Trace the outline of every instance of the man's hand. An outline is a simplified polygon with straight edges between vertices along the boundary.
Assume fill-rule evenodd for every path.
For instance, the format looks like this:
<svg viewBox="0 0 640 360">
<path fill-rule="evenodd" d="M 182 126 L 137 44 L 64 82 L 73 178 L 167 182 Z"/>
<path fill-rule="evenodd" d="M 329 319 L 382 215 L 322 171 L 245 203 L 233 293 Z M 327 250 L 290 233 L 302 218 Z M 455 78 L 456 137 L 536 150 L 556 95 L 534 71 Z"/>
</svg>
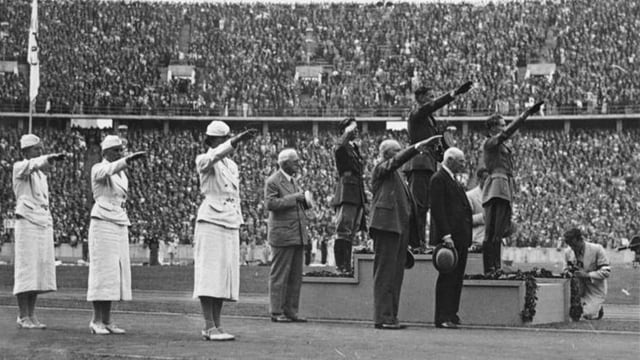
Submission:
<svg viewBox="0 0 640 360">
<path fill-rule="evenodd" d="M 257 135 L 258 131 L 257 129 L 253 128 L 246 130 L 235 136 L 230 139 L 231 144 L 234 148 L 240 141 L 245 141 Z"/>
<path fill-rule="evenodd" d="M 301 202 L 305 202 L 305 198 L 304 193 L 303 191 L 300 191 L 294 194 L 296 201 Z"/>
<path fill-rule="evenodd" d="M 60 161 L 64 160 L 67 156 L 67 154 L 65 153 L 55 153 L 49 155 L 47 160 L 50 162 L 55 161 Z"/>
<path fill-rule="evenodd" d="M 140 151 L 127 155 L 125 158 L 126 163 L 128 164 L 132 161 L 134 161 L 146 157 L 146 151 Z"/>
<path fill-rule="evenodd" d="M 445 246 L 449 248 L 454 248 L 454 243 L 452 238 L 451 235 L 447 235 L 443 237 L 444 245 Z"/>
<path fill-rule="evenodd" d="M 541 107 L 544 103 L 544 101 L 539 101 L 539 102 L 535 104 L 530 108 L 527 111 L 527 115 L 529 116 L 538 113 Z"/>
<path fill-rule="evenodd" d="M 454 92 L 454 96 L 455 96 L 466 93 L 467 92 L 473 87 L 473 82 L 471 81 L 469 81 L 465 83 L 456 90 Z"/>
</svg>

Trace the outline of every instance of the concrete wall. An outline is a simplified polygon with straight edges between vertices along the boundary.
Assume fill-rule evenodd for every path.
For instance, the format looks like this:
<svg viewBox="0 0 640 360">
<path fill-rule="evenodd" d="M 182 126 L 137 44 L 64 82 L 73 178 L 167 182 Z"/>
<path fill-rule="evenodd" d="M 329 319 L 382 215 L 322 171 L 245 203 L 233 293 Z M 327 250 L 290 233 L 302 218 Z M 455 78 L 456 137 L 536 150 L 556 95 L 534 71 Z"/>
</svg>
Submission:
<svg viewBox="0 0 640 360">
<path fill-rule="evenodd" d="M 563 264 L 563 249 L 549 248 L 526 248 L 504 247 L 502 256 L 503 260 L 518 263 L 549 263 Z M 66 262 L 75 262 L 82 258 L 82 246 L 71 247 L 69 244 L 62 244 L 55 248 L 56 257 L 60 260 Z M 612 250 L 607 250 L 607 254 L 612 265 L 625 264 L 630 264 L 633 260 L 636 254 L 629 250 L 620 251 Z M 133 263 L 149 262 L 149 249 L 133 243 L 130 247 L 130 253 Z M 270 252 L 263 246 L 257 246 L 252 249 L 248 248 L 247 261 L 262 262 L 267 262 Z M 182 262 L 191 262 L 193 258 L 193 247 L 190 245 L 179 245 L 176 260 Z M 13 262 L 13 243 L 4 243 L 0 248 L 0 261 Z M 159 252 L 161 257 L 168 261 L 168 256 L 165 251 L 161 248 Z M 329 265 L 333 265 L 333 256 L 328 256 Z M 332 248 L 327 250 L 332 253 Z M 319 255 L 315 259 L 319 259 Z"/>
<path fill-rule="evenodd" d="M 373 255 L 356 254 L 355 259 L 354 278 L 314 277 L 304 277 L 301 298 L 300 314 L 311 318 L 332 319 L 342 319 L 372 321 L 373 313 Z M 502 325 L 509 326 L 522 325 L 520 314 L 525 304 L 525 285 L 523 281 L 489 280 L 466 280 L 464 283 L 459 314 L 466 325 Z M 430 323 L 434 322 L 435 296 L 435 285 L 438 274 L 433 266 L 430 255 L 417 256 L 414 268 L 406 271 L 401 293 L 399 316 L 401 322 Z M 569 283 L 566 279 L 538 279 L 538 300 L 535 314 L 532 324 L 563 322 L 568 321 L 570 296 Z M 467 274 L 482 273 L 482 260 L 480 254 L 470 254 L 467 266 Z"/>
</svg>

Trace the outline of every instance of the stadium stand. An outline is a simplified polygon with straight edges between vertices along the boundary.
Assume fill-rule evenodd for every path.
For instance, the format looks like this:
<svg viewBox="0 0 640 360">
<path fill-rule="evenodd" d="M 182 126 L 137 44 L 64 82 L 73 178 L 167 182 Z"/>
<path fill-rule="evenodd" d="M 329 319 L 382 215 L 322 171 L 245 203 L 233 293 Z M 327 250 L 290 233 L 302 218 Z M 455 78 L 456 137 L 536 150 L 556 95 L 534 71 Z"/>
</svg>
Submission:
<svg viewBox="0 0 640 360">
<path fill-rule="evenodd" d="M 470 115 L 497 111 L 514 115 L 533 99 L 547 99 L 546 114 L 619 113 L 640 112 L 640 70 L 638 57 L 640 16 L 639 1 L 518 1 L 477 4 L 445 3 L 327 3 L 322 4 L 137 2 L 88 0 L 84 1 L 42 0 L 40 6 L 41 89 L 37 104 L 38 112 L 100 114 L 170 114 L 265 116 L 341 116 L 348 113 L 367 116 L 404 114 L 411 102 L 412 91 L 419 84 L 428 84 L 443 92 L 470 78 L 478 84 L 476 90 L 443 110 L 445 114 Z M 2 0 L 0 4 L 0 32 L 2 39 L 2 60 L 26 61 L 29 2 Z M 0 111 L 27 112 L 27 75 L 23 72 L 0 75 Z M 169 68 L 178 64 L 193 68 L 193 75 L 168 76 Z M 321 66 L 318 76 L 300 76 L 300 66 Z"/>
</svg>

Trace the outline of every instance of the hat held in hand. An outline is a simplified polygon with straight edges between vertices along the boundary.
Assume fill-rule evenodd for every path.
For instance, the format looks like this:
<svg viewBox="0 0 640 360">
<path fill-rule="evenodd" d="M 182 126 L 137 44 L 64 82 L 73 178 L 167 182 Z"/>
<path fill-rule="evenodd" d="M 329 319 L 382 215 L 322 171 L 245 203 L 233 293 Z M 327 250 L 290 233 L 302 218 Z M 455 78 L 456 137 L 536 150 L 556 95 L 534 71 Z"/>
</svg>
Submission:
<svg viewBox="0 0 640 360">
<path fill-rule="evenodd" d="M 314 201 L 312 193 L 310 191 L 306 190 L 304 193 L 305 200 L 305 204 L 307 208 L 307 209 L 311 209 L 315 207 L 315 201 Z"/>
<path fill-rule="evenodd" d="M 440 244 L 434 249 L 432 256 L 432 261 L 434 266 L 440 273 L 445 274 L 452 272 L 456 268 L 458 261 L 458 256 L 457 252 L 454 248 L 450 248 L 443 245 L 445 244 Z"/>
</svg>

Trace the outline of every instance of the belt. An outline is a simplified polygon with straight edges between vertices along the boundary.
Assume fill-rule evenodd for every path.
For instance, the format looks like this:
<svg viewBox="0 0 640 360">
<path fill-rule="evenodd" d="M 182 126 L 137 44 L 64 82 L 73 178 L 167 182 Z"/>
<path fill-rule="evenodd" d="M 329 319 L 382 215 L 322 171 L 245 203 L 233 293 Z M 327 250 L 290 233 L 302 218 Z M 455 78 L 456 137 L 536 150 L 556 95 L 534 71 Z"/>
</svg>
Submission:
<svg viewBox="0 0 640 360">
<path fill-rule="evenodd" d="M 126 201 L 121 201 L 116 199 L 112 199 L 101 197 L 96 200 L 96 202 L 102 202 L 118 207 L 125 209 L 125 207 Z"/>
</svg>

